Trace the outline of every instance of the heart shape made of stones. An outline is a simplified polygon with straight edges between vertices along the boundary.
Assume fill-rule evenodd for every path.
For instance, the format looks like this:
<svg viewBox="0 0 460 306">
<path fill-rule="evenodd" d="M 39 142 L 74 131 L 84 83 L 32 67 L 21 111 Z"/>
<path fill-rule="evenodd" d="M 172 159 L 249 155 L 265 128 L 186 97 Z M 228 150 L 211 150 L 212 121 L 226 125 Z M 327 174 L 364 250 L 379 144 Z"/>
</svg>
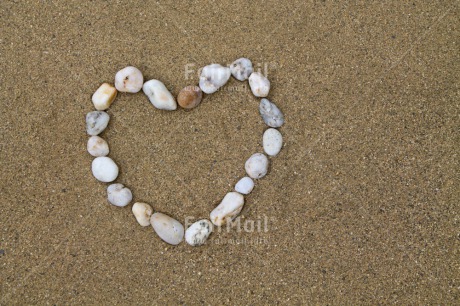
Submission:
<svg viewBox="0 0 460 306">
<path fill-rule="evenodd" d="M 284 123 L 284 115 L 276 105 L 267 99 L 270 89 L 270 81 L 262 73 L 254 71 L 252 63 L 248 58 L 239 58 L 228 67 L 217 64 L 210 64 L 202 68 L 198 86 L 187 86 L 178 93 L 177 101 L 161 81 L 153 79 L 144 83 L 143 73 L 138 69 L 131 66 L 126 67 L 117 72 L 115 76 L 115 87 L 105 82 L 92 94 L 92 101 L 96 110 L 89 112 L 86 116 L 86 130 L 89 137 L 87 144 L 87 149 L 90 154 L 95 157 L 92 163 L 92 172 L 94 177 L 101 182 L 112 183 L 107 188 L 107 196 L 109 203 L 119 207 L 127 206 L 132 201 L 133 197 L 131 190 L 120 183 L 113 183 L 118 176 L 118 166 L 108 155 L 110 151 L 108 143 L 98 135 L 105 130 L 111 117 L 105 112 L 111 105 L 119 92 L 136 93 L 142 90 L 154 107 L 161 110 L 171 111 L 177 109 L 177 104 L 186 109 L 191 109 L 199 106 L 204 94 L 211 94 L 217 91 L 228 82 L 231 76 L 240 81 L 248 80 L 250 88 L 254 96 L 262 98 L 259 107 L 259 112 L 265 124 L 269 127 L 262 136 L 264 153 L 254 153 L 245 163 L 246 176 L 240 179 L 235 185 L 235 190 L 227 193 L 217 207 L 210 213 L 209 218 L 197 221 L 185 230 L 181 223 L 166 214 L 154 211 L 148 203 L 137 202 L 132 205 L 132 212 L 138 223 L 142 226 L 151 226 L 160 238 L 171 245 L 178 245 L 185 238 L 186 242 L 194 247 L 204 244 L 215 226 L 221 226 L 235 219 L 242 210 L 244 203 L 244 195 L 248 195 L 254 188 L 254 179 L 262 179 L 268 173 L 269 161 L 267 155 L 273 157 L 279 153 L 283 145 L 283 138 L 277 128 L 281 127 Z"/>
</svg>

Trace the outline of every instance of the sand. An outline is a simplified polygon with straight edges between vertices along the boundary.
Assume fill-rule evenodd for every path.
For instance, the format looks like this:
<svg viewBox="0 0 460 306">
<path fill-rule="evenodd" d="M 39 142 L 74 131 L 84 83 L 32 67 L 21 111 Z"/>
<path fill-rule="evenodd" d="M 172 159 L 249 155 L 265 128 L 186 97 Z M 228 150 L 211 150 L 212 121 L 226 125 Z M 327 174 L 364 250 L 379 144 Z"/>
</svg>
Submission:
<svg viewBox="0 0 460 306">
<path fill-rule="evenodd" d="M 459 1 L 444 1 L 333 3 L 329 1 L 274 1 L 264 4 L 245 1 L 196 2 L 189 4 L 166 1 L 115 2 L 45 1 L 1 1 L 1 111 L 0 304 L 253 304 L 460 304 L 459 133 Z M 86 152 L 85 114 L 93 109 L 90 97 L 102 82 L 113 82 L 116 71 L 130 64 L 140 68 L 147 79 L 161 79 L 175 96 L 185 86 L 197 83 L 196 69 L 210 63 L 228 64 L 242 55 L 251 59 L 258 68 L 266 68 L 273 87 L 269 96 L 283 110 L 287 122 L 281 129 L 286 147 L 272 160 L 269 175 L 257 183 L 253 192 L 247 197 L 242 220 L 248 230 L 214 233 L 206 245 L 197 249 L 184 244 L 174 248 L 162 242 L 150 227 L 140 228 L 128 208 L 111 207 L 106 200 L 105 184 L 97 182 L 90 173 L 91 156 Z M 168 112 L 156 110 L 143 94 L 120 94 L 110 109 L 111 121 L 103 136 L 109 143 L 112 157 L 122 169 L 118 180 L 132 189 L 135 201 L 143 201 L 179 220 L 206 217 L 244 173 L 244 162 L 252 153 L 261 151 L 264 126 L 257 111 L 259 102 L 242 83 L 232 79 L 224 90 L 207 97 L 196 110 Z M 264 224 L 261 230 L 251 230 L 251 222 Z M 187 80 L 185 70 L 193 70 Z"/>
</svg>

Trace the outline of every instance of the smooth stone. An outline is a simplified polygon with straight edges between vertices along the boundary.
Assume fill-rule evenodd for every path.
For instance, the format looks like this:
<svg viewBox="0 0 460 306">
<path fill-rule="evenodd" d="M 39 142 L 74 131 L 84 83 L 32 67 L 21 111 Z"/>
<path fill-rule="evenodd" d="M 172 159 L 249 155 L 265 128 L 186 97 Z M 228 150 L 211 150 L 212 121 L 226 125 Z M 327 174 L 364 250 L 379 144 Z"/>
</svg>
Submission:
<svg viewBox="0 0 460 306">
<path fill-rule="evenodd" d="M 226 224 L 229 219 L 233 220 L 241 211 L 243 207 L 244 203 L 244 196 L 237 192 L 228 192 L 225 196 L 221 202 L 210 214 L 210 220 L 214 225 L 219 226 Z"/>
<path fill-rule="evenodd" d="M 249 59 L 245 58 L 240 58 L 236 60 L 230 65 L 230 69 L 233 76 L 234 77 L 240 81 L 242 81 L 247 80 L 253 71 L 253 67 L 252 63 Z"/>
<path fill-rule="evenodd" d="M 123 184 L 117 183 L 108 186 L 107 191 L 108 197 L 108 201 L 112 204 L 119 207 L 123 207 L 127 205 L 131 202 L 133 196 L 131 190 L 126 187 Z"/>
<path fill-rule="evenodd" d="M 178 221 L 162 213 L 154 213 L 151 217 L 150 222 L 153 228 L 159 237 L 166 242 L 172 245 L 176 245 L 180 243 L 183 239 L 184 235 L 184 228 L 182 224 Z"/>
<path fill-rule="evenodd" d="M 150 225 L 150 220 L 152 213 L 153 215 L 153 210 L 151 206 L 145 203 L 139 202 L 137 202 L 133 204 L 132 209 L 133 214 L 140 225 L 144 227 Z"/>
<path fill-rule="evenodd" d="M 263 147 L 266 154 L 270 156 L 276 156 L 280 151 L 282 147 L 283 143 L 283 139 L 282 135 L 278 130 L 273 128 L 269 128 L 264 132 L 263 137 Z"/>
<path fill-rule="evenodd" d="M 269 162 L 267 157 L 263 154 L 259 153 L 255 153 L 246 161 L 245 165 L 245 169 L 249 177 L 253 178 L 254 179 L 259 179 L 263 177 L 267 174 Z"/>
<path fill-rule="evenodd" d="M 111 182 L 115 180 L 117 178 L 119 170 L 118 167 L 112 159 L 108 157 L 97 157 L 93 160 L 92 165 L 92 172 L 95 178 L 100 181 L 103 182 Z"/>
<path fill-rule="evenodd" d="M 258 72 L 254 72 L 250 75 L 249 79 L 249 83 L 252 93 L 257 97 L 267 97 L 270 89 L 270 82 L 262 73 Z"/>
<path fill-rule="evenodd" d="M 91 111 L 93 112 L 89 112 L 86 116 L 86 129 L 88 134 L 94 136 L 95 136 L 101 133 L 107 126 L 109 122 L 110 118 L 110 117 L 106 112 L 102 111 Z"/>
<path fill-rule="evenodd" d="M 209 220 L 203 219 L 192 224 L 185 232 L 185 239 L 188 244 L 192 246 L 199 246 L 205 243 L 205 242 L 211 233 L 213 229 L 213 225 Z"/>
<path fill-rule="evenodd" d="M 178 104 L 183 108 L 188 109 L 194 108 L 195 107 L 199 105 L 202 99 L 202 90 L 197 86 L 187 86 L 179 92 L 177 99 Z"/>
<path fill-rule="evenodd" d="M 251 178 L 246 176 L 247 177 L 244 177 L 237 182 L 235 186 L 235 191 L 237 191 L 239 193 L 246 195 L 250 193 L 253 190 L 254 186 L 254 182 Z"/>
<path fill-rule="evenodd" d="M 105 156 L 109 154 L 109 147 L 107 142 L 102 138 L 98 136 L 91 136 L 88 140 L 87 146 L 87 150 L 92 156 L 96 157 Z"/>
<path fill-rule="evenodd" d="M 217 91 L 221 87 L 226 84 L 229 79 L 231 75 L 230 68 L 221 66 L 220 64 L 210 64 L 212 65 L 205 66 L 202 70 L 199 82 L 199 86 L 203 92 L 207 94 L 211 94 Z"/>
<path fill-rule="evenodd" d="M 177 104 L 174 98 L 163 83 L 158 80 L 153 79 L 146 82 L 143 86 L 143 91 L 147 96 L 154 107 L 163 110 L 174 110 L 177 108 Z"/>
<path fill-rule="evenodd" d="M 107 83 L 103 83 L 96 91 L 92 96 L 92 101 L 96 110 L 105 110 L 109 108 L 113 102 L 116 97 L 117 93 L 117 92 L 116 88 Z"/>
<path fill-rule="evenodd" d="M 115 86 L 118 91 L 122 92 L 135 93 L 139 92 L 142 88 L 143 84 L 143 76 L 141 71 L 137 67 L 129 66 L 122 69 L 116 73 L 115 78 Z"/>
<path fill-rule="evenodd" d="M 267 99 L 261 99 L 261 101 L 259 107 L 259 111 L 265 123 L 269 126 L 275 128 L 282 126 L 284 123 L 284 118 L 283 114 L 275 104 L 271 102 Z"/>
</svg>

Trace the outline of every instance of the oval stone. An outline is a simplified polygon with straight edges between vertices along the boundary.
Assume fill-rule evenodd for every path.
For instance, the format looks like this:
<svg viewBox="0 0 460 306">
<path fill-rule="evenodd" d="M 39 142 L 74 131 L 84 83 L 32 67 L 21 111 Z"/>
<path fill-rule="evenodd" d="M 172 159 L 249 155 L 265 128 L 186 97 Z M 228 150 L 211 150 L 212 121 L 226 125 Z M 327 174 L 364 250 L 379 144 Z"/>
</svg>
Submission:
<svg viewBox="0 0 460 306">
<path fill-rule="evenodd" d="M 177 99 L 178 104 L 183 108 L 187 109 L 191 109 L 197 106 L 198 106 L 202 99 L 202 95 L 203 95 L 201 90 L 200 87 L 196 86 L 188 86 L 184 88 L 179 92 Z"/>
<path fill-rule="evenodd" d="M 265 123 L 269 126 L 275 128 L 282 126 L 284 123 L 284 118 L 283 114 L 280 110 L 275 104 L 264 98 L 264 99 L 261 100 L 259 107 L 259 111 Z"/>
<path fill-rule="evenodd" d="M 153 228 L 159 237 L 166 242 L 172 245 L 177 245 L 183 240 L 184 234 L 184 228 L 182 224 L 178 221 L 162 213 L 154 213 L 151 217 L 150 222 Z"/>
<path fill-rule="evenodd" d="M 92 165 L 92 172 L 95 178 L 102 182 L 111 182 L 113 181 L 117 178 L 119 170 L 118 167 L 112 159 L 108 157 L 98 157 L 93 160 Z"/>
<path fill-rule="evenodd" d="M 249 194 L 253 189 L 254 187 L 254 182 L 251 178 L 246 176 L 239 180 L 235 186 L 235 191 L 245 195 Z"/>
<path fill-rule="evenodd" d="M 263 154 L 259 153 L 255 153 L 246 161 L 245 165 L 245 169 L 249 177 L 253 178 L 254 179 L 259 179 L 263 177 L 267 174 L 269 162 L 267 157 Z"/>
<path fill-rule="evenodd" d="M 109 154 L 109 147 L 107 142 L 102 138 L 98 136 L 91 136 L 88 140 L 87 146 L 87 150 L 92 156 L 96 157 L 105 156 Z"/>
<path fill-rule="evenodd" d="M 264 132 L 263 137 L 263 147 L 266 154 L 270 156 L 275 156 L 279 153 L 281 149 L 283 144 L 283 140 L 282 135 L 279 131 L 273 128 L 269 128 Z"/>
</svg>

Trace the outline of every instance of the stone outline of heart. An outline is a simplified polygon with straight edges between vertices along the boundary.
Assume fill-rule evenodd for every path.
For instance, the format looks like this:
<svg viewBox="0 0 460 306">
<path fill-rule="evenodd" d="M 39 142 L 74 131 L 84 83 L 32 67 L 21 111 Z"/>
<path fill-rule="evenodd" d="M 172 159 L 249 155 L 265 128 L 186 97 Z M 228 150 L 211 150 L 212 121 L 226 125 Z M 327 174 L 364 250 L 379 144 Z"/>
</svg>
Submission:
<svg viewBox="0 0 460 306">
<path fill-rule="evenodd" d="M 213 224 L 216 226 L 221 226 L 236 218 L 241 211 L 244 205 L 244 196 L 250 193 L 254 186 L 252 179 L 258 179 L 264 177 L 268 169 L 268 159 L 263 153 L 255 153 L 246 161 L 245 168 L 248 174 L 252 185 L 247 192 L 242 192 L 237 188 L 238 184 L 244 180 L 249 178 L 245 177 L 239 180 L 235 186 L 235 191 L 228 192 L 220 204 L 211 212 L 210 216 L 211 222 L 206 219 L 199 220 L 192 224 L 185 232 L 185 236 L 186 240 L 191 246 L 203 245 L 213 230 Z M 230 68 L 221 66 L 218 64 L 212 64 L 204 67 L 214 66 L 216 68 L 228 69 L 228 76 L 224 82 L 213 91 L 208 93 L 209 89 L 204 83 L 210 80 L 203 69 L 200 77 L 199 88 L 204 92 L 210 94 L 218 90 L 227 83 L 230 77 L 230 72 L 237 80 L 242 81 L 249 79 L 249 84 L 253 94 L 257 97 L 263 97 L 259 107 L 259 111 L 264 121 L 270 128 L 265 131 L 263 136 L 264 150 L 267 154 L 266 143 L 266 135 L 270 130 L 271 134 L 278 133 L 281 140 L 281 145 L 275 154 L 270 156 L 277 155 L 282 146 L 282 136 L 277 130 L 273 131 L 275 127 L 279 127 L 284 124 L 284 116 L 275 104 L 264 98 L 267 97 L 270 87 L 270 83 L 267 78 L 260 73 L 253 71 L 252 64 L 248 59 L 240 58 L 231 64 Z M 165 214 L 157 212 L 153 213 L 151 206 L 145 203 L 135 202 L 133 206 L 132 210 L 138 223 L 143 226 L 147 226 L 151 224 L 155 231 L 161 239 L 170 244 L 175 245 L 179 244 L 184 238 L 184 226 L 178 221 Z M 87 133 L 96 138 L 106 127 L 110 118 L 108 114 L 102 111 L 109 108 L 115 99 L 117 94 L 117 90 L 107 83 L 103 83 L 93 95 L 92 100 L 98 111 L 94 111 L 87 114 Z M 128 66 L 118 72 L 118 74 L 125 69 L 136 69 L 140 74 L 140 81 L 144 92 L 148 97 L 150 101 L 156 108 L 170 110 L 175 110 L 177 106 L 173 96 L 169 92 L 161 81 L 155 80 L 150 80 L 144 83 L 143 75 L 136 67 Z M 109 202 L 117 206 L 127 206 L 132 200 L 132 194 L 130 190 L 123 185 L 119 184 L 111 184 L 107 189 Z M 160 108 L 146 91 L 146 84 L 153 81 L 160 84 L 161 90 L 166 90 L 168 98 L 172 98 L 174 102 L 174 108 Z M 107 117 L 106 123 L 99 132 L 94 135 L 89 132 L 88 117 L 91 113 Z M 248 169 L 251 159 L 261 159 L 266 161 L 265 172 L 260 176 L 255 177 L 250 174 Z M 107 153 L 103 155 L 93 155 L 90 150 L 90 145 L 91 137 L 88 142 L 88 150 L 90 154 L 96 157 L 93 161 L 92 165 L 93 175 L 99 180 L 94 171 L 94 167 L 95 161 L 99 158 L 105 158 L 104 161 L 111 162 L 116 168 L 116 173 L 113 179 L 105 182 L 109 183 L 115 181 L 118 175 L 118 166 L 107 156 L 109 152 L 107 143 L 103 140 L 107 146 Z M 97 107 L 95 99 L 96 94 L 100 91 L 108 90 L 113 94 L 108 94 L 109 100 L 102 110 Z M 111 188 L 123 194 L 129 199 L 125 205 L 118 205 L 111 201 Z M 262 77 L 262 82 L 268 83 L 268 89 L 261 94 L 250 80 L 254 74 L 258 78 Z M 154 224 L 153 218 L 157 219 L 168 226 L 169 230 L 173 232 L 173 237 L 168 237 L 157 227 Z M 125 81 L 129 82 L 129 78 L 123 79 L 123 85 L 117 84 L 117 75 L 114 82 L 118 91 L 135 93 L 141 90 L 134 90 L 121 87 L 126 85 Z M 250 63 L 250 73 L 243 71 L 249 67 L 237 67 L 241 60 Z M 269 115 L 271 111 L 278 112 L 280 116 L 275 116 Z M 219 210 L 223 211 L 224 217 L 219 220 Z M 146 224 L 145 217 L 149 219 L 149 224 Z M 200 98 L 196 106 L 201 102 L 201 92 Z M 193 233 L 187 237 L 189 230 Z M 213 217 L 213 213 L 218 216 Z M 187 86 L 184 90 L 191 86 Z M 118 191 L 117 187 L 121 187 Z"/>
</svg>

